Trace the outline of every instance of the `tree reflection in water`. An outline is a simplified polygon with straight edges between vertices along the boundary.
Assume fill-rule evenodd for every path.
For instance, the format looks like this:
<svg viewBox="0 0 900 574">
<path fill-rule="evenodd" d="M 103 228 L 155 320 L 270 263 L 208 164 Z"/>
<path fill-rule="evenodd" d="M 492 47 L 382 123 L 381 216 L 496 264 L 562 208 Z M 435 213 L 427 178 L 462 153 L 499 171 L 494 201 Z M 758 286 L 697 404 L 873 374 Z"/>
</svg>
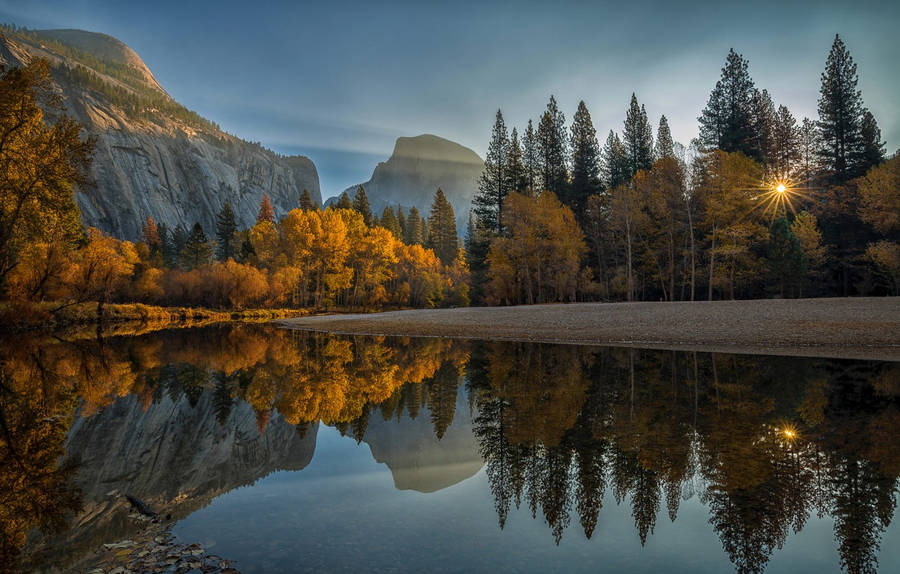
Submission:
<svg viewBox="0 0 900 574">
<path fill-rule="evenodd" d="M 64 456 L 66 434 L 76 417 L 91 417 L 126 395 L 136 395 L 144 409 L 164 399 L 186 400 L 193 408 L 208 392 L 218 425 L 227 425 L 240 401 L 251 405 L 262 434 L 275 412 L 302 435 L 320 421 L 361 442 L 372 416 L 388 420 L 428 416 L 438 441 L 453 422 L 461 380 L 475 416 L 472 430 L 477 440 L 502 529 L 512 508 L 527 507 L 535 519 L 541 516 L 558 544 L 576 517 L 587 539 L 593 535 L 607 491 L 621 504 L 629 504 L 640 542 L 652 535 L 663 506 L 669 520 L 676 521 L 681 500 L 697 495 L 709 510 L 709 521 L 738 572 L 760 572 L 789 535 L 800 531 L 811 514 L 832 516 L 842 568 L 851 572 L 875 571 L 881 535 L 892 520 L 900 461 L 896 437 L 900 435 L 900 368 L 891 363 L 749 356 L 518 343 L 479 343 L 432 339 L 337 337 L 243 325 L 163 332 L 143 336 L 57 340 L 26 337 L 0 347 L 0 521 L 0 564 L 11 564 L 30 531 L 60 529 L 80 509 L 73 459 Z"/>
</svg>

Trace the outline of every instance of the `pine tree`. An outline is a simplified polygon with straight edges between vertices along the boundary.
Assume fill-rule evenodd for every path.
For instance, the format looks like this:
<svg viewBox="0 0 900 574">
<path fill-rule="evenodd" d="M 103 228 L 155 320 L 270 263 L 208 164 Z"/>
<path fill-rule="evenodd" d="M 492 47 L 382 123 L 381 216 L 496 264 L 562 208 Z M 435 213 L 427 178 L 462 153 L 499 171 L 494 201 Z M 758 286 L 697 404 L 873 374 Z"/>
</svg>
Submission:
<svg viewBox="0 0 900 574">
<path fill-rule="evenodd" d="M 354 210 L 361 214 L 367 227 L 372 225 L 372 214 L 370 204 L 365 191 L 362 185 L 359 185 L 354 196 L 352 205 Z"/>
<path fill-rule="evenodd" d="M 258 223 L 262 221 L 268 221 L 275 224 L 275 212 L 267 192 L 260 201 L 258 213 L 256 221 Z"/>
<path fill-rule="evenodd" d="M 568 177 L 566 165 L 567 159 L 567 141 L 564 115 L 558 108 L 555 97 L 551 95 L 547 108 L 540 120 L 537 131 L 537 144 L 542 188 L 553 192 L 560 196 L 565 194 L 568 182 Z"/>
<path fill-rule="evenodd" d="M 180 222 L 173 230 L 170 245 L 170 252 L 163 255 L 170 267 L 175 267 L 180 264 L 180 255 L 187 242 L 188 236 L 188 232 Z"/>
<path fill-rule="evenodd" d="M 335 206 L 337 210 L 338 209 L 342 209 L 353 210 L 353 204 L 349 196 L 345 190 L 339 198 Z"/>
<path fill-rule="evenodd" d="M 216 252 L 217 258 L 221 261 L 225 261 L 230 258 L 233 259 L 237 256 L 238 244 L 237 233 L 238 229 L 234 212 L 229 202 L 225 202 L 222 208 L 216 216 L 216 233 L 217 243 Z"/>
<path fill-rule="evenodd" d="M 731 48 L 720 78 L 712 92 L 706 106 L 700 115 L 700 140 L 703 145 L 710 148 L 717 148 L 727 152 L 741 152 L 750 157 L 754 157 L 753 133 L 751 103 L 754 85 L 749 73 L 749 62 Z"/>
<path fill-rule="evenodd" d="M 179 259 L 181 267 L 188 271 L 209 264 L 212 258 L 212 249 L 207 237 L 199 223 L 195 223 L 180 253 Z"/>
<path fill-rule="evenodd" d="M 300 208 L 304 211 L 309 211 L 313 210 L 315 206 L 308 189 L 303 189 L 300 198 Z"/>
<path fill-rule="evenodd" d="M 587 202 L 587 198 L 602 191 L 602 183 L 600 179 L 600 151 L 595 129 L 592 123 L 591 117 L 585 103 L 581 101 L 573 118 L 571 133 L 570 147 L 572 154 L 572 172 L 571 181 L 568 192 L 564 198 L 564 203 L 570 206 L 575 214 L 582 214 Z"/>
<path fill-rule="evenodd" d="M 526 193 L 533 195 L 540 186 L 539 179 L 539 157 L 536 136 L 531 119 L 529 119 L 523 140 L 523 162 L 525 171 L 526 187 Z"/>
<path fill-rule="evenodd" d="M 672 137 L 666 116 L 662 115 L 659 122 L 654 152 L 654 158 L 658 160 L 664 158 L 675 158 L 675 145 Z"/>
<path fill-rule="evenodd" d="M 786 106 L 781 105 L 776 113 L 772 136 L 773 147 L 771 160 L 773 176 L 779 179 L 788 179 L 793 177 L 798 171 L 801 155 L 801 132 L 795 119 Z"/>
<path fill-rule="evenodd" d="M 479 189 L 473 199 L 473 205 L 476 216 L 483 227 L 494 232 L 500 232 L 500 213 L 502 209 L 502 204 L 509 191 L 507 186 L 508 182 L 506 175 L 507 157 L 509 150 L 509 139 L 502 112 L 498 109 L 485 161 L 484 169 L 479 182 Z"/>
<path fill-rule="evenodd" d="M 484 287 L 487 281 L 487 256 L 490 245 L 490 235 L 484 229 L 479 227 L 478 221 L 474 219 L 470 210 L 468 218 L 465 240 L 466 261 L 470 272 L 469 279 L 471 300 L 476 303 L 482 303 L 484 296 Z"/>
<path fill-rule="evenodd" d="M 441 188 L 438 188 L 433 200 L 428 220 L 429 237 L 428 244 L 444 265 L 449 265 L 457 258 L 459 247 L 458 237 L 453 209 L 451 205 L 447 200 Z"/>
<path fill-rule="evenodd" d="M 881 139 L 881 132 L 873 115 L 868 109 L 864 109 L 862 115 L 860 131 L 862 148 L 861 153 L 859 170 L 861 174 L 867 173 L 871 167 L 877 166 L 885 160 L 885 144 Z"/>
<path fill-rule="evenodd" d="M 818 134 L 816 123 L 805 116 L 799 129 L 800 137 L 799 143 L 800 151 L 800 156 L 799 160 L 800 164 L 801 177 L 807 187 L 811 187 L 813 179 L 815 175 L 817 162 L 817 151 L 819 148 Z"/>
<path fill-rule="evenodd" d="M 768 174 L 775 166 L 775 133 L 776 113 L 774 102 L 766 89 L 761 91 L 754 89 L 751 98 L 752 137 L 753 141 L 750 157 L 762 164 Z"/>
<path fill-rule="evenodd" d="M 821 147 L 819 154 L 822 162 L 822 166 L 830 179 L 835 183 L 844 183 L 863 173 L 861 123 L 863 108 L 861 93 L 857 89 L 857 67 L 840 37 L 836 35 L 826 63 L 826 68 L 821 77 L 820 97 L 818 103 L 819 120 L 818 124 Z"/>
<path fill-rule="evenodd" d="M 389 230 L 398 240 L 402 240 L 402 230 L 391 206 L 386 206 L 383 211 L 381 216 L 380 223 L 381 226 Z"/>
<path fill-rule="evenodd" d="M 406 237 L 407 229 L 407 219 L 402 206 L 398 204 L 397 211 L 397 221 L 400 228 L 401 240 L 402 240 Z"/>
<path fill-rule="evenodd" d="M 424 241 L 423 228 L 423 222 L 418 210 L 416 207 L 411 207 L 406 222 L 406 231 L 404 235 L 404 242 L 408 245 L 422 245 Z"/>
<path fill-rule="evenodd" d="M 173 266 L 169 257 L 171 253 L 171 235 L 167 226 L 163 223 L 159 223 L 157 226 L 157 231 L 159 239 L 159 252 L 162 258 L 163 265 L 169 267 Z"/>
<path fill-rule="evenodd" d="M 608 137 L 602 153 L 603 162 L 602 167 L 602 171 L 605 187 L 608 189 L 612 189 L 628 181 L 630 177 L 627 157 L 624 145 L 618 135 L 611 130 Z"/>
<path fill-rule="evenodd" d="M 633 177 L 638 170 L 649 170 L 652 165 L 653 158 L 652 151 L 653 147 L 652 132 L 645 109 L 639 105 L 635 94 L 633 93 L 624 124 L 623 140 L 627 161 L 629 177 Z"/>
<path fill-rule="evenodd" d="M 507 163 L 504 176 L 506 177 L 506 189 L 510 192 L 514 191 L 520 193 L 524 192 L 527 187 L 527 183 L 525 169 L 523 161 L 523 153 L 519 143 L 517 130 L 513 128 L 511 135 L 509 149 L 507 156 Z"/>
</svg>

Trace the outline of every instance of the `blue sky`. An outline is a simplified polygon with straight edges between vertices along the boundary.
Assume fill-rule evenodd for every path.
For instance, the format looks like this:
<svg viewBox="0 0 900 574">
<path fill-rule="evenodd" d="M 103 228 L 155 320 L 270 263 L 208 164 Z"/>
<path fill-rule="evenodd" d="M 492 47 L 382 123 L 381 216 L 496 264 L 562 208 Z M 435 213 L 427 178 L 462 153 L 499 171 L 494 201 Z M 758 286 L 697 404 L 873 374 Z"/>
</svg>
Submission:
<svg viewBox="0 0 900 574">
<path fill-rule="evenodd" d="M 800 117 L 815 117 L 820 75 L 835 32 L 842 35 L 857 63 L 864 102 L 875 114 L 891 153 L 900 146 L 900 112 L 897 108 L 900 2 L 714 2 L 513 2 L 212 2 L 196 0 L 137 2 L 89 0 L 0 0 L 0 20 L 34 28 L 79 28 L 111 34 L 134 48 L 173 97 L 235 134 L 283 153 L 301 153 L 313 158 L 319 169 L 324 198 L 368 178 L 376 163 L 389 157 L 395 137 L 431 133 L 457 141 L 484 155 L 495 110 L 502 107 L 508 125 L 521 126 L 541 113 L 550 94 L 556 95 L 568 121 L 581 98 L 587 103 L 602 140 L 611 128 L 619 131 L 633 90 L 654 122 L 665 113 L 677 140 L 686 143 L 697 134 L 697 118 L 719 73 L 729 47 L 747 56 L 754 81 Z"/>
</svg>

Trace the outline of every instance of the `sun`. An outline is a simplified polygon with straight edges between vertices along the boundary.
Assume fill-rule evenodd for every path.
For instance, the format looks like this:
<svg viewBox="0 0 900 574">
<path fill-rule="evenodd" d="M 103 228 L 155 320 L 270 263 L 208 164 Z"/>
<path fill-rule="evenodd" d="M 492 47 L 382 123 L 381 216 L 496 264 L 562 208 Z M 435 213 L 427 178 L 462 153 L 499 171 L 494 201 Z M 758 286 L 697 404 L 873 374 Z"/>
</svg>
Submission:
<svg viewBox="0 0 900 574">
<path fill-rule="evenodd" d="M 785 193 L 787 189 L 783 183 L 779 183 L 776 187 L 775 190 L 779 193 Z"/>
<path fill-rule="evenodd" d="M 770 216 L 771 222 L 777 218 L 787 216 L 788 209 L 792 213 L 796 214 L 794 202 L 806 197 L 802 189 L 798 187 L 789 179 L 776 179 L 778 180 L 762 182 L 759 189 L 763 192 L 756 197 L 759 201 L 758 207 L 762 208 L 764 214 Z"/>
</svg>

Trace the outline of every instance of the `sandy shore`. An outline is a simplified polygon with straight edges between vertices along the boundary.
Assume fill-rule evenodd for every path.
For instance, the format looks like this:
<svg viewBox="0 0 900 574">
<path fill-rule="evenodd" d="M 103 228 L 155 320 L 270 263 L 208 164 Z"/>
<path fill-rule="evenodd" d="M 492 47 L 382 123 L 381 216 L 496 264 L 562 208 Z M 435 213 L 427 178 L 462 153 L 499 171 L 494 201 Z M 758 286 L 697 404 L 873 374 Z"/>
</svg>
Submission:
<svg viewBox="0 0 900 574">
<path fill-rule="evenodd" d="M 291 328 L 349 334 L 420 336 L 546 342 L 712 351 L 720 352 L 838 357 L 900 361 L 900 297 L 885 298 L 847 298 L 659 303 L 593 303 L 398 311 L 373 314 L 322 315 L 279 320 L 280 324 Z"/>
</svg>

